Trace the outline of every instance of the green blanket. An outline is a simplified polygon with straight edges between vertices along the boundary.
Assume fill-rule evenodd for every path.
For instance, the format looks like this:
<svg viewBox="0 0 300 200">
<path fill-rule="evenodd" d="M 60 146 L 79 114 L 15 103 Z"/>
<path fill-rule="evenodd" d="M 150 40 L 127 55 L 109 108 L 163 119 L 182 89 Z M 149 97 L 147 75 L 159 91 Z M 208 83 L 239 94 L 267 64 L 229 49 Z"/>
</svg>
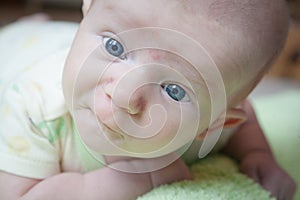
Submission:
<svg viewBox="0 0 300 200">
<path fill-rule="evenodd" d="M 194 181 L 184 181 L 162 186 L 155 189 L 139 198 L 139 200 L 190 200 L 196 199 L 241 200 L 248 200 L 258 199 L 256 200 L 272 199 L 267 191 L 263 190 L 260 186 L 242 174 L 238 172 L 238 166 L 233 160 L 223 155 L 214 154 L 203 159 L 190 167 L 195 177 Z M 270 94 L 262 95 L 254 95 L 253 104 L 262 127 L 277 159 L 281 165 L 296 181 L 300 186 L 300 162 L 299 158 L 300 134 L 300 89 L 290 88 L 288 87 L 284 89 L 279 89 Z M 299 188 L 294 199 L 299 200 L 300 198 Z"/>
<path fill-rule="evenodd" d="M 212 155 L 191 166 L 191 170 L 196 180 L 190 181 L 185 181 L 174 183 L 170 185 L 164 185 L 155 189 L 141 197 L 137 200 L 198 200 L 253 200 L 255 199 L 260 200 L 267 200 L 272 199 L 267 191 L 263 190 L 260 186 L 244 175 L 238 172 L 238 168 L 235 162 L 229 158 L 223 155 Z"/>
</svg>

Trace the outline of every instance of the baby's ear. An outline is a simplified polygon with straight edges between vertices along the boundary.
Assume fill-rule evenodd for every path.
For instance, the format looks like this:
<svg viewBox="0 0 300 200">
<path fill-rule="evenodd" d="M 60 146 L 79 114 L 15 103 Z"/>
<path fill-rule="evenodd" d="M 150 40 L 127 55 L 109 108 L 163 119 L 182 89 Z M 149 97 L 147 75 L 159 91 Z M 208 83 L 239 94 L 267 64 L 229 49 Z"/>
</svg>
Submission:
<svg viewBox="0 0 300 200">
<path fill-rule="evenodd" d="M 224 121 L 224 117 L 223 119 L 219 119 L 214 122 L 210 128 L 210 133 L 212 133 L 216 130 L 220 128 L 231 128 L 236 127 L 241 124 L 245 122 L 247 120 L 247 116 L 245 111 L 243 109 L 239 108 L 232 108 L 227 111 L 225 119 L 225 123 Z M 206 135 L 208 134 L 207 130 L 205 131 L 196 137 L 196 140 L 203 140 Z M 224 123 L 224 124 L 222 123 L 223 121 Z"/>
<path fill-rule="evenodd" d="M 93 0 L 83 0 L 82 11 L 83 12 L 83 16 L 85 16 L 90 8 Z"/>
<path fill-rule="evenodd" d="M 233 108 L 227 111 L 224 126 L 224 128 L 228 128 L 235 127 L 243 123 L 247 120 L 247 116 L 245 111 L 243 109 L 239 108 Z"/>
</svg>

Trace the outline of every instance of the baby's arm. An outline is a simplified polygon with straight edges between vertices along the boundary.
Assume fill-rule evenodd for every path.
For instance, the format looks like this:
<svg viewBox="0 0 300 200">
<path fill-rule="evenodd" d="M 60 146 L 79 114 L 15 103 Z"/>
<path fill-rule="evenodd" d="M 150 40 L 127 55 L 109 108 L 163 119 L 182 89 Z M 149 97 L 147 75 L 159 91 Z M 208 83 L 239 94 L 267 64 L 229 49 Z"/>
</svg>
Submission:
<svg viewBox="0 0 300 200">
<path fill-rule="evenodd" d="M 259 183 L 266 189 L 268 190 L 275 196 L 280 200 L 286 199 L 291 199 L 295 191 L 296 187 L 295 183 L 292 179 L 277 163 L 274 157 L 266 139 L 260 127 L 258 122 L 254 111 L 250 103 L 246 102 L 244 105 L 244 108 L 247 114 L 248 119 L 230 139 L 225 147 L 223 151 L 239 161 L 240 163 L 240 170 Z"/>
<path fill-rule="evenodd" d="M 74 173 L 62 173 L 46 179 L 44 180 L 37 180 L 25 178 L 2 172 L 0 172 L 0 199 L 23 199 L 21 200 L 34 199 L 70 199 L 74 200 L 79 199 L 120 199 L 124 200 L 129 199 L 134 199 L 150 190 L 154 187 L 158 185 L 191 178 L 191 175 L 187 167 L 181 159 L 178 159 L 167 167 L 153 172 L 138 174 L 120 172 L 108 167 L 103 168 L 86 174 Z M 123 163 L 128 161 L 119 161 Z"/>
</svg>

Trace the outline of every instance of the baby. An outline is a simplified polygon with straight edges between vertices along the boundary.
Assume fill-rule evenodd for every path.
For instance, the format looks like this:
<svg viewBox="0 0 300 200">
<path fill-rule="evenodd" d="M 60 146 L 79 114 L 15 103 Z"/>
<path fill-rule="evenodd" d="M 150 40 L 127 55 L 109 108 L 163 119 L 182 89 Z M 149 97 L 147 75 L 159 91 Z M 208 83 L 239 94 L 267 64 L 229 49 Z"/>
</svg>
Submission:
<svg viewBox="0 0 300 200">
<path fill-rule="evenodd" d="M 134 199 L 159 185 L 192 178 L 191 174 L 183 159 L 190 163 L 210 152 L 213 147 L 226 153 L 240 162 L 241 171 L 259 183 L 279 199 L 291 199 L 295 190 L 295 183 L 277 164 L 257 122 L 253 109 L 245 99 L 262 77 L 279 52 L 286 36 L 287 26 L 287 15 L 283 1 L 247 0 L 238 1 L 226 0 L 221 1 L 213 0 L 202 1 L 192 0 L 156 0 L 150 1 L 84 0 L 83 5 L 84 16 L 63 67 L 65 52 L 41 49 L 34 52 L 13 52 L 14 58 L 8 55 L 2 58 L 10 64 L 3 67 L 1 75 L 0 156 L 0 199 Z M 14 59 L 29 59 L 27 55 L 44 57 L 43 51 L 49 52 L 53 55 L 45 60 L 22 66 L 15 64 Z M 64 39 L 64 44 L 58 43 L 57 47 L 68 46 L 68 36 L 72 35 L 62 31 L 55 36 Z M 52 48 L 58 40 L 49 38 L 46 42 Z M 0 42 L 16 42 L 17 38 L 4 39 L 0 38 Z M 33 45 L 38 41 L 32 38 L 25 45 Z"/>
</svg>

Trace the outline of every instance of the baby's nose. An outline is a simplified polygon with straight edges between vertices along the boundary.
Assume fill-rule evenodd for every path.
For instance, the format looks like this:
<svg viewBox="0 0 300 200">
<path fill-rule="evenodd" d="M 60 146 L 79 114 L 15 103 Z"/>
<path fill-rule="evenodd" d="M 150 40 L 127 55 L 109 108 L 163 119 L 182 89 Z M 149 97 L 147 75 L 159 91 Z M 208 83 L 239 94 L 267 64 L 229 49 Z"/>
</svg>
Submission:
<svg viewBox="0 0 300 200">
<path fill-rule="evenodd" d="M 126 105 L 126 102 L 124 102 L 128 113 L 132 115 L 134 115 L 142 113 L 145 109 L 147 101 L 146 96 L 146 90 L 148 89 L 140 89 L 131 94 L 129 98 L 129 101 Z M 127 104 L 127 108 L 126 106 Z M 122 103 L 121 104 L 122 106 Z"/>
<path fill-rule="evenodd" d="M 125 110 L 127 112 L 132 115 L 135 115 L 143 112 L 145 109 L 147 102 L 147 88 L 139 88 L 131 90 L 122 89 L 121 87 L 110 85 L 109 85 L 104 88 L 105 93 L 111 98 L 114 105 L 120 108 Z"/>
<path fill-rule="evenodd" d="M 135 115 L 141 113 L 145 110 L 146 105 L 148 101 L 148 96 L 150 92 L 151 88 L 150 88 L 145 81 L 146 79 L 145 73 L 137 72 L 133 71 L 126 73 L 119 76 L 115 76 L 109 79 L 103 86 L 106 95 L 110 97 L 114 105 L 124 110 L 130 114 Z"/>
</svg>

